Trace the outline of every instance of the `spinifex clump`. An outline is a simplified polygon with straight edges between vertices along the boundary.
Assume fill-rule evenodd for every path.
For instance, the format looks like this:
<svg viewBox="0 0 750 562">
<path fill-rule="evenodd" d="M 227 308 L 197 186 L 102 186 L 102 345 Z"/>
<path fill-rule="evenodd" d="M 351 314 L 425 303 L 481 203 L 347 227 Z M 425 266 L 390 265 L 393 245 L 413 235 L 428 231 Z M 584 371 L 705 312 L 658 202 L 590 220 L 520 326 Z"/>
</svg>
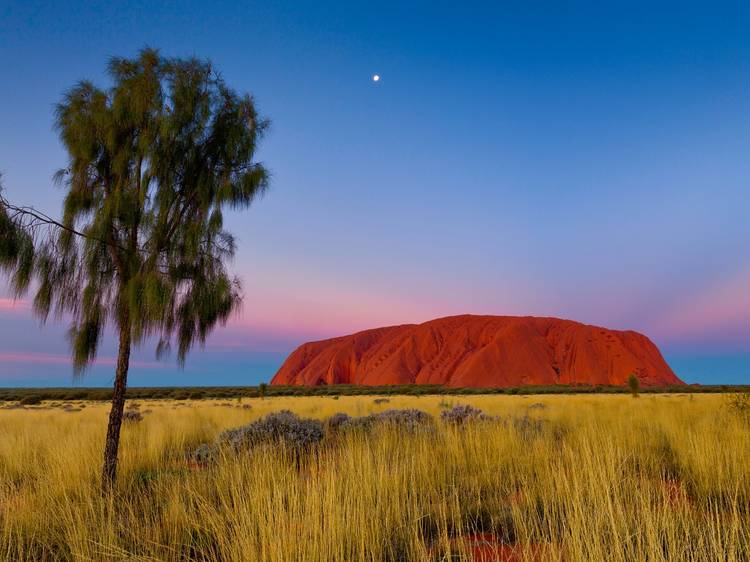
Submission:
<svg viewBox="0 0 750 562">
<path fill-rule="evenodd" d="M 142 421 L 143 415 L 138 411 L 134 410 L 130 410 L 123 413 L 123 421 L 131 423 L 138 422 Z"/>
<path fill-rule="evenodd" d="M 228 430 L 220 434 L 216 444 L 204 444 L 189 454 L 190 460 L 200 465 L 206 465 L 216 459 L 223 448 L 235 452 L 246 451 L 262 445 L 279 444 L 289 448 L 295 455 L 307 453 L 321 442 L 325 434 L 322 422 L 313 419 L 301 418 L 286 409 L 268 415 L 247 425 Z"/>
<path fill-rule="evenodd" d="M 351 429 L 370 430 L 376 427 L 386 425 L 394 426 L 404 430 L 412 432 L 432 427 L 433 417 L 420 409 L 391 409 L 378 413 L 362 416 L 353 417 L 339 412 L 327 420 L 326 425 L 330 431 L 338 431 Z"/>
<path fill-rule="evenodd" d="M 324 436 L 323 424 L 318 420 L 302 418 L 287 410 L 269 414 L 262 418 L 245 426 L 223 432 L 219 437 L 219 444 L 229 446 L 236 451 L 267 443 L 274 443 L 281 442 L 298 452 L 308 451 L 319 443 Z"/>
<path fill-rule="evenodd" d="M 486 421 L 494 419 L 486 414 L 480 409 L 467 404 L 460 405 L 457 405 L 441 413 L 441 420 L 451 424 L 462 425 L 469 422 L 480 421 Z"/>
</svg>

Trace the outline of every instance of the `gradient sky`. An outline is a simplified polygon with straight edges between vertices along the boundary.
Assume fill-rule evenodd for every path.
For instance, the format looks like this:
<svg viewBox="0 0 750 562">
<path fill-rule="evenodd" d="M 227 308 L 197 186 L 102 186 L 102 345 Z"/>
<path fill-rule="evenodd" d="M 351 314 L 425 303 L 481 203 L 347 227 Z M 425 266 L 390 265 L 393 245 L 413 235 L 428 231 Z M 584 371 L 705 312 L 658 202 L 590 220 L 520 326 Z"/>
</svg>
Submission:
<svg viewBox="0 0 750 562">
<path fill-rule="evenodd" d="M 259 155 L 273 173 L 272 190 L 250 210 L 227 221 L 240 240 L 234 267 L 246 286 L 244 313 L 189 357 L 184 373 L 171 362 L 156 363 L 151 348 L 137 353 L 130 384 L 253 384 L 267 379 L 297 343 L 384 324 L 414 322 L 456 313 L 551 315 L 646 333 L 660 346 L 679 375 L 691 382 L 750 383 L 750 3 L 497 3 L 331 2 L 258 4 L 231 2 L 12 2 L 0 4 L 0 165 L 8 198 L 58 215 L 62 196 L 50 177 L 67 159 L 52 129 L 52 105 L 81 77 L 105 84 L 104 67 L 109 55 L 131 56 L 147 44 L 170 56 L 195 55 L 211 59 L 232 88 L 251 92 L 272 126 Z M 24 302 L 13 303 L 0 281 L 0 385 L 71 385 L 64 324 L 39 327 Z M 108 341 L 97 364 L 80 384 L 108 384 L 112 379 L 113 344 Z"/>
</svg>

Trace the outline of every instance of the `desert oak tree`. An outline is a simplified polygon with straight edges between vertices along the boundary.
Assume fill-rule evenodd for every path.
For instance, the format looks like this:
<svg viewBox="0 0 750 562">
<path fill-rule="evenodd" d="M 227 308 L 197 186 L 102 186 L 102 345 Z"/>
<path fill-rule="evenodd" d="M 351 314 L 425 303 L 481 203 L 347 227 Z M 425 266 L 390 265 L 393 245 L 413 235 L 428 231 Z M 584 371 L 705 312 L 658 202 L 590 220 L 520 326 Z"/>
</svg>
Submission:
<svg viewBox="0 0 750 562">
<path fill-rule="evenodd" d="M 55 126 L 69 157 L 67 166 L 54 176 L 65 189 L 62 217 L 57 221 L 33 208 L 14 206 L 0 194 L 0 267 L 8 274 L 11 286 L 18 298 L 34 287 L 33 311 L 44 321 L 51 313 L 71 320 L 69 336 L 75 373 L 80 374 L 94 360 L 105 329 L 112 326 L 119 339 L 113 394 L 104 453 L 102 487 L 107 492 L 115 482 L 119 442 L 131 347 L 154 340 L 158 356 L 175 346 L 180 364 L 195 341 L 202 342 L 217 323 L 223 323 L 237 309 L 241 297 L 239 281 L 228 273 L 227 263 L 235 251 L 235 239 L 223 227 L 223 210 L 246 208 L 268 186 L 268 172 L 255 158 L 256 147 L 268 123 L 259 118 L 252 98 L 230 90 L 209 63 L 194 59 L 166 59 L 153 49 L 143 49 L 135 59 L 113 58 L 107 66 L 113 86 L 103 90 L 84 80 L 65 93 L 55 112 Z"/>
</svg>

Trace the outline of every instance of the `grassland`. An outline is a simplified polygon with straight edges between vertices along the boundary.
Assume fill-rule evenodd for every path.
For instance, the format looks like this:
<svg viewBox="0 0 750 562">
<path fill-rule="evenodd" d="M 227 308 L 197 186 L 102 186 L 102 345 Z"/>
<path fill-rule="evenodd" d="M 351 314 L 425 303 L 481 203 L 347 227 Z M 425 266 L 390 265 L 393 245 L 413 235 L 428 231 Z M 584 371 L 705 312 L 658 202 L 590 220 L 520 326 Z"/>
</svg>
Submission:
<svg viewBox="0 0 750 562">
<path fill-rule="evenodd" d="M 483 548 L 502 560 L 665 560 L 750 560 L 750 423 L 727 406 L 726 395 L 665 395 L 633 397 L 618 395 L 526 396 L 391 396 L 388 403 L 375 403 L 372 396 L 247 398 L 232 400 L 138 400 L 144 420 L 124 425 L 117 495 L 110 499 L 100 496 L 98 482 L 108 405 L 100 402 L 45 402 L 37 406 L 0 408 L 0 559 L 8 560 L 213 560 L 250 561 L 469 560 Z M 471 404 L 494 416 L 545 419 L 539 431 L 491 422 L 455 427 L 438 422 L 434 433 L 409 433 L 386 427 L 372 433 L 355 432 L 325 440 L 320 448 L 299 460 L 283 447 L 268 447 L 224 457 L 216 464 L 201 468 L 185 460 L 185 452 L 214 439 L 224 429 L 242 425 L 273 411 L 288 409 L 308 417 L 325 418 L 338 411 L 361 415 L 390 408 L 416 407 L 436 415 L 451 403 Z"/>
</svg>

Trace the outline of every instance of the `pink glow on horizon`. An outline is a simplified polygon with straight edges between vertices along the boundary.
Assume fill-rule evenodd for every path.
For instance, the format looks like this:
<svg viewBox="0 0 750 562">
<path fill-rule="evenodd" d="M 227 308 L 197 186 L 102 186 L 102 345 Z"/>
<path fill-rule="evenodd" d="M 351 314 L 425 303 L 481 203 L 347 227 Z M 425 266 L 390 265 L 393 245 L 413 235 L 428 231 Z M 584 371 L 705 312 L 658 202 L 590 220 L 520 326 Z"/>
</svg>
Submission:
<svg viewBox="0 0 750 562">
<path fill-rule="evenodd" d="M 702 293 L 685 297 L 655 325 L 655 331 L 670 339 L 686 341 L 699 339 L 721 341 L 750 346 L 750 267 L 749 267 L 732 276 L 721 280 Z"/>
<path fill-rule="evenodd" d="M 0 364 L 28 364 L 51 365 L 70 365 L 72 361 L 68 355 L 27 352 L 0 352 Z M 155 361 L 130 361 L 131 367 L 148 368 L 160 368 L 164 365 Z M 93 363 L 94 365 L 115 366 L 117 362 L 116 358 L 112 357 L 99 357 Z"/>
<path fill-rule="evenodd" d="M 271 268 L 248 277 L 242 312 L 230 319 L 226 327 L 217 327 L 205 345 L 209 350 L 232 352 L 287 352 L 303 342 L 326 339 L 380 326 L 418 323 L 454 314 L 482 314 L 554 316 L 619 329 L 634 329 L 650 337 L 660 345 L 690 345 L 694 342 L 702 342 L 713 348 L 750 349 L 750 266 L 709 286 L 675 294 L 673 302 L 663 302 L 664 310 L 642 308 L 628 318 L 622 310 L 633 309 L 632 299 L 626 299 L 622 305 L 615 299 L 597 299 L 595 294 L 575 307 L 568 295 L 530 294 L 529 288 L 514 298 L 510 290 L 499 287 L 490 292 L 464 287 L 449 291 L 447 299 L 426 280 L 424 292 L 400 288 L 395 280 L 390 287 L 356 284 L 326 273 L 296 277 L 282 266 L 278 269 Z M 0 352 L 0 364 L 71 364 L 68 355 L 16 352 Z M 0 318 L 4 316 L 12 323 L 19 316 L 31 317 L 30 301 L 0 298 Z M 157 368 L 163 363 L 155 362 L 133 362 L 134 367 Z M 114 357 L 101 357 L 95 364 L 115 366 Z"/>
<path fill-rule="evenodd" d="M 520 298 L 513 302 L 505 295 L 486 304 L 473 300 L 471 294 L 454 295 L 454 299 L 445 301 L 427 295 L 412 299 L 404 298 L 403 294 L 369 290 L 363 286 L 339 291 L 340 286 L 317 283 L 316 292 L 293 290 L 289 282 L 281 282 L 260 297 L 251 292 L 245 301 L 243 312 L 229 322 L 226 331 L 218 330 L 210 347 L 229 349 L 247 349 L 253 340 L 263 336 L 296 343 L 329 338 L 375 327 L 408 323 L 418 323 L 440 317 L 466 313 L 483 314 L 555 316 L 603 326 L 641 331 L 659 343 L 679 345 L 700 341 L 719 347 L 725 346 L 747 348 L 750 344 L 750 266 L 735 274 L 691 293 L 679 294 L 676 301 L 664 311 L 644 311 L 619 325 L 607 321 L 605 317 L 626 317 L 622 310 L 632 309 L 632 301 L 618 308 L 609 301 L 611 310 L 590 310 L 578 317 L 567 307 L 548 298 L 535 301 Z"/>
<path fill-rule="evenodd" d="M 520 291 L 511 284 L 497 284 L 489 295 L 474 287 L 449 283 L 447 291 L 444 285 L 446 278 L 417 280 L 390 278 L 385 286 L 381 281 L 307 270 L 303 277 L 298 270 L 285 264 L 275 264 L 262 270 L 243 274 L 245 296 L 241 313 L 230 320 L 226 328 L 227 337 L 220 328 L 214 340 L 218 346 L 220 341 L 229 342 L 238 334 L 268 334 L 275 338 L 302 342 L 333 337 L 381 326 L 418 323 L 441 317 L 466 313 L 520 315 L 533 313 L 528 310 L 536 298 L 527 290 Z"/>
<path fill-rule="evenodd" d="M 279 337 L 315 339 L 327 338 L 359 331 L 379 326 L 422 322 L 437 317 L 459 312 L 450 311 L 447 307 L 431 306 L 423 303 L 405 302 L 397 298 L 389 298 L 379 295 L 360 295 L 339 293 L 335 295 L 321 295 L 316 298 L 286 298 L 284 303 L 278 301 L 252 302 L 245 302 L 243 314 L 229 322 L 229 329 L 240 332 L 255 332 L 268 331 Z"/>
<path fill-rule="evenodd" d="M 28 302 L 24 300 L 19 299 L 5 298 L 0 298 L 0 313 L 5 312 L 16 313 L 28 311 L 30 307 Z"/>
</svg>

